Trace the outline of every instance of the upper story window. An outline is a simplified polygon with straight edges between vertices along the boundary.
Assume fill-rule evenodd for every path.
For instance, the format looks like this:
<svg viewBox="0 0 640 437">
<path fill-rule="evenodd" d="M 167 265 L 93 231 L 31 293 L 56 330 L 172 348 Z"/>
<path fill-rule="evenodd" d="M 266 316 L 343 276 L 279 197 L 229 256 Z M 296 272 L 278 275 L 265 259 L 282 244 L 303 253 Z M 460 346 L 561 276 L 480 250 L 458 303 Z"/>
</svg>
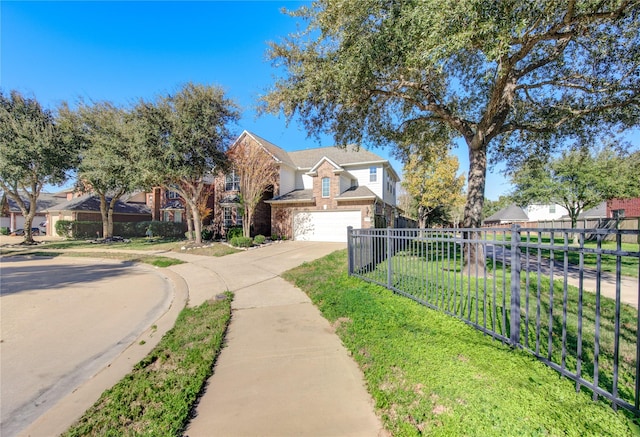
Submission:
<svg viewBox="0 0 640 437">
<path fill-rule="evenodd" d="M 549 206 L 549 213 L 556 213 L 556 205 L 554 204 L 550 205 Z"/>
<path fill-rule="evenodd" d="M 179 193 L 178 193 L 175 191 L 168 191 L 167 194 L 167 198 L 170 199 L 179 199 L 180 197 Z"/>
<path fill-rule="evenodd" d="M 370 166 L 370 182 L 376 182 L 377 180 L 377 167 L 372 166 L 371 168 Z"/>
<path fill-rule="evenodd" d="M 322 178 L 322 197 L 325 198 L 330 196 L 330 178 L 326 177 L 324 178 Z"/>
<path fill-rule="evenodd" d="M 239 191 L 240 189 L 240 177 L 235 171 L 231 171 L 231 172 L 225 175 L 225 191 Z"/>
</svg>

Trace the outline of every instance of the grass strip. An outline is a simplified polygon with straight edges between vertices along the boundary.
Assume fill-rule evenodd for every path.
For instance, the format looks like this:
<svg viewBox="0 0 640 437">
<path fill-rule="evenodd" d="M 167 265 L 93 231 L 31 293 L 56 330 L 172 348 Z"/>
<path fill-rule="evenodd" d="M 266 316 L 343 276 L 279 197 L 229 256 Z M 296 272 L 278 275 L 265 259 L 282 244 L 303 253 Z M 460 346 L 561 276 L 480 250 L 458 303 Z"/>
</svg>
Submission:
<svg viewBox="0 0 640 437">
<path fill-rule="evenodd" d="M 147 357 L 137 364 L 131 372 L 112 388 L 104 392 L 98 401 L 63 435 L 68 437 L 75 436 L 179 436 L 185 428 L 191 411 L 206 381 L 213 372 L 213 366 L 221 350 L 226 329 L 230 319 L 230 308 L 232 293 L 227 292 L 222 300 L 210 300 L 195 308 L 187 308 L 182 311 L 173 327 Z"/>
<path fill-rule="evenodd" d="M 587 390 L 576 393 L 574 383 L 544 365 L 528 353 L 507 347 L 454 318 L 430 309 L 397 295 L 382 287 L 348 276 L 345 250 L 288 271 L 284 276 L 306 292 L 328 320 L 334 324 L 336 331 L 363 371 L 368 388 L 386 428 L 395 436 L 448 435 L 483 436 L 593 435 L 608 436 L 640 435 L 640 431 L 625 411 L 614 412 L 606 402 L 593 402 Z"/>
</svg>

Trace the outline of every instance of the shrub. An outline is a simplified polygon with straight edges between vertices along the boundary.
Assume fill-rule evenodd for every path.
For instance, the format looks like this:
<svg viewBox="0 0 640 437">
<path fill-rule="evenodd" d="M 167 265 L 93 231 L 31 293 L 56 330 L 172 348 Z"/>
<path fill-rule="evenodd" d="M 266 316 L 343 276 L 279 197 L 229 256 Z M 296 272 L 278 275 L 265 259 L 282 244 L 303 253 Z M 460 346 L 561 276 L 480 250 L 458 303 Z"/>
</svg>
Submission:
<svg viewBox="0 0 640 437">
<path fill-rule="evenodd" d="M 56 233 L 60 236 L 68 238 L 71 237 L 72 233 L 72 221 L 64 220 L 58 220 L 55 224 Z"/>
<path fill-rule="evenodd" d="M 127 238 L 134 237 L 145 237 L 147 229 L 151 228 L 152 235 L 165 238 L 174 238 L 182 236 L 184 224 L 180 223 L 155 221 L 145 221 L 141 222 L 114 222 L 113 234 L 115 235 Z M 102 221 L 76 221 L 58 220 L 55 225 L 57 234 L 64 237 L 81 238 L 94 238 L 98 235 L 102 236 Z"/>
<path fill-rule="evenodd" d="M 10 231 L 8 227 L 0 227 L 0 235 L 9 235 L 9 231 Z"/>
<path fill-rule="evenodd" d="M 264 243 L 266 239 L 267 238 L 263 235 L 256 235 L 254 238 L 254 243 L 259 245 Z"/>
<path fill-rule="evenodd" d="M 207 228 L 203 228 L 201 232 L 202 241 L 203 240 L 211 240 L 213 237 L 213 230 Z"/>
<path fill-rule="evenodd" d="M 230 241 L 234 238 L 237 237 L 243 236 L 243 231 L 242 227 L 232 227 L 227 230 L 226 235 L 227 240 Z"/>
<path fill-rule="evenodd" d="M 233 237 L 230 241 L 231 245 L 237 247 L 251 247 L 253 243 L 253 241 L 250 237 L 238 236 L 237 237 Z"/>
</svg>

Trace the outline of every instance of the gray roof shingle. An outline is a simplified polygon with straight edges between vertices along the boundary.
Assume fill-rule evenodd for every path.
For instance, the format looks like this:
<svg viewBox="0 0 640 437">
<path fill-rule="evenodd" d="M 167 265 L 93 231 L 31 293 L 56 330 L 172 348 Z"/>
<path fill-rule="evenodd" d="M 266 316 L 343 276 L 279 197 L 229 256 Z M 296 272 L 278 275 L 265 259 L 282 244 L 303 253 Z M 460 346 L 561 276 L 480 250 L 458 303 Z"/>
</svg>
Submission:
<svg viewBox="0 0 640 437">
<path fill-rule="evenodd" d="M 330 147 L 325 147 L 289 152 L 292 161 L 301 169 L 310 169 L 324 157 L 328 158 L 337 164 L 342 166 L 344 165 L 371 162 L 386 162 L 383 158 L 363 148 L 358 149 L 355 145 L 350 145 L 345 148 L 341 148 L 336 146 Z"/>
<path fill-rule="evenodd" d="M 100 200 L 98 196 L 91 194 L 85 194 L 85 195 L 60 203 L 49 208 L 48 211 L 75 211 L 100 212 Z M 138 203 L 127 203 L 117 200 L 114 209 L 114 213 L 129 214 L 151 214 L 151 212 L 146 205 Z"/>
<path fill-rule="evenodd" d="M 529 220 L 527 215 L 523 209 L 514 204 L 508 206 L 493 214 L 489 217 L 484 220 L 485 223 L 492 222 L 525 222 Z"/>
<path fill-rule="evenodd" d="M 341 194 L 337 198 L 338 200 L 363 199 L 374 199 L 377 197 L 375 193 L 366 186 L 359 186 L 357 187 L 352 187 L 347 190 Z"/>
</svg>

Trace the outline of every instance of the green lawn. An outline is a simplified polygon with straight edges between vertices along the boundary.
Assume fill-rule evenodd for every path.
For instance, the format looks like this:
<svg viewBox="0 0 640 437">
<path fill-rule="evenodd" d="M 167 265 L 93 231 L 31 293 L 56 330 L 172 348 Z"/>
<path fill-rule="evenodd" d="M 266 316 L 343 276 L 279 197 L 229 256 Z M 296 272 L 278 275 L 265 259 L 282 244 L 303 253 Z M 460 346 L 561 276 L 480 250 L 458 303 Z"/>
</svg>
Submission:
<svg viewBox="0 0 640 437">
<path fill-rule="evenodd" d="M 189 420 L 189 415 L 206 381 L 213 371 L 213 366 L 221 350 L 226 329 L 230 319 L 231 293 L 227 293 L 224 299 L 206 302 L 197 308 L 187 308 L 182 311 L 173 327 L 147 357 L 137 364 L 131 372 L 112 388 L 104 392 L 98 401 L 63 435 L 67 437 L 76 436 L 180 436 Z"/>
<path fill-rule="evenodd" d="M 528 353 L 510 348 L 452 317 L 395 294 L 382 287 L 348 276 L 346 272 L 346 251 L 341 251 L 312 263 L 305 264 L 287 273 L 285 277 L 307 292 L 326 318 L 337 326 L 337 332 L 362 369 L 370 392 L 387 428 L 395 436 L 434 435 L 500 436 L 585 435 L 619 436 L 639 435 L 638 429 L 625 411 L 615 412 L 606 402 L 593 402 L 587 390 L 576 393 L 575 384 L 544 365 Z M 458 305 L 466 312 L 479 304 L 472 293 L 463 299 L 458 295 Z M 435 295 L 443 302 L 447 303 L 447 296 Z M 503 296 L 497 296 L 498 307 Z M 468 283 L 461 289 L 468 290 Z"/>
</svg>

